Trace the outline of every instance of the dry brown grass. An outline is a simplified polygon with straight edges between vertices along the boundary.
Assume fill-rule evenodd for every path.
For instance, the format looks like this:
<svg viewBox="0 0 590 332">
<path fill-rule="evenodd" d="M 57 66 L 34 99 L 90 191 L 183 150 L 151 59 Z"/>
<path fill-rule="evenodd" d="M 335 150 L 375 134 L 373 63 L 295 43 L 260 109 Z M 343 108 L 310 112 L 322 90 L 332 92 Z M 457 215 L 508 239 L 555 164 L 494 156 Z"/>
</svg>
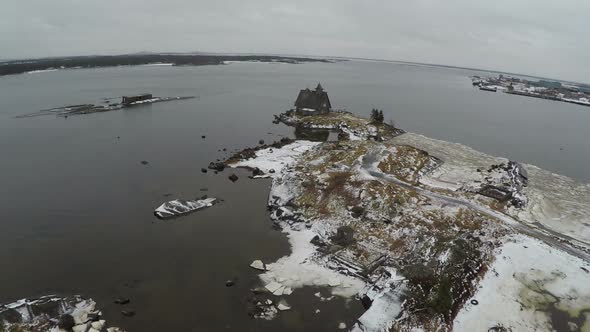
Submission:
<svg viewBox="0 0 590 332">
<path fill-rule="evenodd" d="M 430 156 L 425 151 L 406 145 L 386 145 L 390 147 L 389 153 L 387 157 L 379 163 L 378 167 L 382 172 L 393 175 L 397 178 L 413 184 L 417 184 L 419 173 L 430 160 Z"/>
</svg>

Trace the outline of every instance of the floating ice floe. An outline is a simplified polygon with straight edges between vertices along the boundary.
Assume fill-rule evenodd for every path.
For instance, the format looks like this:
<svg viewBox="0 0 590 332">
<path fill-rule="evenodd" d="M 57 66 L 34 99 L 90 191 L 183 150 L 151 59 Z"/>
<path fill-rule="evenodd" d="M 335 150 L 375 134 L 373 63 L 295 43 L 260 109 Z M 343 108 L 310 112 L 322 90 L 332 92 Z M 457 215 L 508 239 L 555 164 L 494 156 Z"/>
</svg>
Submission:
<svg viewBox="0 0 590 332">
<path fill-rule="evenodd" d="M 258 270 L 265 271 L 266 271 L 266 268 L 264 263 L 260 260 L 254 260 L 250 265 L 250 267 Z"/>
<path fill-rule="evenodd" d="M 167 202 L 159 206 L 154 212 L 157 217 L 161 219 L 165 219 L 179 216 L 183 215 L 211 206 L 215 203 L 216 199 L 214 198 L 207 198 L 200 200 L 184 200 L 178 199 Z"/>
<path fill-rule="evenodd" d="M 282 287 L 285 287 L 280 284 L 281 283 L 275 282 L 274 281 L 269 283 L 265 286 L 266 289 L 272 293 L 276 292 L 277 291 Z M 281 293 L 282 295 L 282 292 Z"/>
<path fill-rule="evenodd" d="M 279 311 L 283 311 L 290 310 L 291 308 L 286 301 L 282 300 L 278 303 L 277 308 Z"/>
</svg>

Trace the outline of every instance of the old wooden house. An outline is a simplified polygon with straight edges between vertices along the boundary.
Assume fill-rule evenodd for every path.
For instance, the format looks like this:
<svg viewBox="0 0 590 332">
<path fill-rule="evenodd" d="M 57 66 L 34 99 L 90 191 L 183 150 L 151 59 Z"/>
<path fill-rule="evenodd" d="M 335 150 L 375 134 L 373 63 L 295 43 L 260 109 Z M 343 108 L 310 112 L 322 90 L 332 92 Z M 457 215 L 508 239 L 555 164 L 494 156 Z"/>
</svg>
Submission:
<svg viewBox="0 0 590 332">
<path fill-rule="evenodd" d="M 141 94 L 143 95 L 128 96 L 124 96 L 123 95 L 121 104 L 124 106 L 128 106 L 136 102 L 152 99 L 153 98 L 152 94 Z"/>
<path fill-rule="evenodd" d="M 331 104 L 327 93 L 319 83 L 315 90 L 305 89 L 301 90 L 295 102 L 296 114 L 301 115 L 308 115 L 325 114 L 331 111 Z"/>
</svg>

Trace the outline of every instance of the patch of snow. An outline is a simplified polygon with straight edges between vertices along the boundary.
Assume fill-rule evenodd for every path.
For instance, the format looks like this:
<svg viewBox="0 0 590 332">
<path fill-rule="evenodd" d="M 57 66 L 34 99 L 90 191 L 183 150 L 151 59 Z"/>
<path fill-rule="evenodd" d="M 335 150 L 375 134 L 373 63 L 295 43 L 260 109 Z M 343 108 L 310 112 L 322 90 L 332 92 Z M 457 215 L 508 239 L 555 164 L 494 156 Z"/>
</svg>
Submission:
<svg viewBox="0 0 590 332">
<path fill-rule="evenodd" d="M 341 285 L 341 282 L 339 278 L 331 278 L 328 283 L 329 286 L 332 287 L 336 287 Z"/>
<path fill-rule="evenodd" d="M 589 265 L 583 261 L 554 249 L 535 239 L 519 235 L 504 244 L 494 263 L 484 277 L 474 298 L 478 301 L 478 305 L 473 305 L 468 301 L 455 319 L 454 326 L 456 331 L 486 331 L 495 326 L 503 326 L 514 331 L 553 331 L 548 313 L 543 312 L 543 301 L 558 301 L 558 307 L 569 312 L 575 312 L 580 309 L 590 307 L 590 277 L 581 267 Z"/>
<path fill-rule="evenodd" d="M 282 169 L 294 164 L 302 154 L 320 144 L 320 142 L 315 142 L 300 140 L 298 140 L 290 144 L 284 146 L 279 149 L 269 148 L 256 151 L 256 157 L 248 160 L 242 160 L 229 166 L 234 167 L 243 167 L 258 168 L 264 172 L 269 174 L 269 170 L 273 169 L 275 170 L 274 177 L 278 176 Z"/>
<path fill-rule="evenodd" d="M 369 286 L 364 292 L 367 297 L 373 301 L 370 307 L 359 319 L 351 331 L 364 332 L 385 332 L 389 331 L 394 321 L 400 315 L 402 308 L 402 303 L 401 296 L 403 292 L 405 279 L 397 273 L 397 269 L 390 267 L 386 267 L 389 276 L 384 275 L 372 285 Z"/>
<path fill-rule="evenodd" d="M 341 280 L 341 284 L 331 288 L 332 294 L 345 297 L 350 297 L 355 295 L 364 287 L 365 283 L 357 278 L 342 275 L 335 271 L 321 265 L 311 259 L 315 253 L 315 247 L 309 242 L 316 234 L 313 230 L 309 229 L 293 230 L 286 226 L 285 230 L 292 248 L 292 253 L 288 256 L 282 257 L 277 261 L 267 265 L 272 268 L 272 273 L 268 272 L 260 275 L 261 279 L 267 283 L 275 282 L 281 278 L 285 280 L 282 284 L 293 289 L 309 286 L 321 287 L 322 286 L 330 286 L 330 282 L 336 279 Z M 341 285 L 346 284 L 347 288 Z"/>
<path fill-rule="evenodd" d="M 528 174 L 528 185 L 522 191 L 529 201 L 523 209 L 512 209 L 508 211 L 510 215 L 528 223 L 539 223 L 552 230 L 574 238 L 586 245 L 590 245 L 590 189 L 590 184 L 580 183 L 568 177 L 552 173 L 530 164 L 524 164 Z M 411 133 L 407 133 L 394 138 L 392 142 L 399 144 L 406 144 L 426 151 L 430 154 L 444 161 L 442 165 L 420 179 L 420 183 L 426 186 L 456 191 L 466 184 L 481 180 L 481 176 L 494 176 L 494 173 L 488 173 L 484 170 L 491 165 L 505 163 L 507 159 L 490 156 L 461 144 L 442 141 Z M 477 172 L 478 167 L 483 172 Z"/>
<path fill-rule="evenodd" d="M 360 317 L 353 331 L 374 332 L 384 332 L 389 331 L 395 319 L 402 310 L 401 301 L 396 291 L 388 291 L 379 294 L 376 298 L 374 298 L 370 308 Z"/>
<path fill-rule="evenodd" d="M 590 184 L 579 183 L 568 177 L 556 174 L 528 164 L 529 185 L 523 191 L 528 198 L 528 203 L 525 209 L 521 210 L 514 209 L 510 212 L 514 214 L 520 219 L 530 223 L 538 222 L 553 230 L 566 235 L 590 245 Z"/>
<path fill-rule="evenodd" d="M 172 66 L 175 64 L 173 63 L 151 63 L 142 65 L 143 66 Z"/>
<path fill-rule="evenodd" d="M 50 72 L 58 71 L 58 69 L 47 69 L 43 70 L 36 70 L 25 72 L 25 74 L 34 74 Z"/>
</svg>

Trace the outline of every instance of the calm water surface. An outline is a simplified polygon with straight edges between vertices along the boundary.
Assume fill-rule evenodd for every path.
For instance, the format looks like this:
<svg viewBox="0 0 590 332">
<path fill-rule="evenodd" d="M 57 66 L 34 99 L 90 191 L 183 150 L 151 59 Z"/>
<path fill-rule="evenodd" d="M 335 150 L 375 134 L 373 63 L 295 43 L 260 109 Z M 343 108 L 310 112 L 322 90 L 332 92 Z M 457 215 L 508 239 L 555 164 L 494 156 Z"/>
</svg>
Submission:
<svg viewBox="0 0 590 332">
<path fill-rule="evenodd" d="M 404 129 L 441 139 L 462 143 L 487 153 L 527 162 L 589 183 L 590 148 L 586 126 L 590 123 L 590 108 L 472 89 L 468 76 L 478 73 L 469 71 L 371 62 L 345 62 L 333 64 L 240 64 L 200 67 L 130 67 L 61 71 L 0 78 L 0 220 L 0 302 L 51 293 L 80 294 L 94 298 L 104 310 L 109 323 L 133 331 L 206 331 L 225 330 L 248 331 L 334 331 L 341 320 L 350 324 L 363 310 L 358 302 L 338 300 L 322 302 L 312 295 L 317 289 L 298 290 L 288 299 L 295 309 L 270 322 L 250 319 L 245 310 L 249 289 L 257 284 L 256 274 L 248 266 L 251 260 L 260 258 L 271 261 L 290 252 L 284 236 L 271 227 L 265 207 L 270 181 L 250 181 L 241 170 L 234 171 L 241 177 L 235 184 L 227 180 L 228 171 L 218 175 L 200 172 L 210 161 L 227 156 L 219 149 L 233 150 L 256 144 L 260 138 L 269 141 L 293 134 L 291 129 L 271 123 L 273 115 L 291 107 L 299 89 L 322 82 L 335 106 L 365 115 L 375 106 Z M 50 116 L 20 119 L 13 117 L 49 107 L 83 103 L 98 103 L 104 98 L 145 92 L 160 96 L 198 96 L 191 100 L 142 106 L 127 110 L 64 118 Z M 153 208 L 172 198 L 196 198 L 205 194 L 225 199 L 223 203 L 180 219 L 162 222 L 153 218 Z M 136 317 L 123 318 L 111 300 L 120 295 L 130 297 Z M 237 278 L 237 286 L 225 288 L 226 279 Z"/>
</svg>

